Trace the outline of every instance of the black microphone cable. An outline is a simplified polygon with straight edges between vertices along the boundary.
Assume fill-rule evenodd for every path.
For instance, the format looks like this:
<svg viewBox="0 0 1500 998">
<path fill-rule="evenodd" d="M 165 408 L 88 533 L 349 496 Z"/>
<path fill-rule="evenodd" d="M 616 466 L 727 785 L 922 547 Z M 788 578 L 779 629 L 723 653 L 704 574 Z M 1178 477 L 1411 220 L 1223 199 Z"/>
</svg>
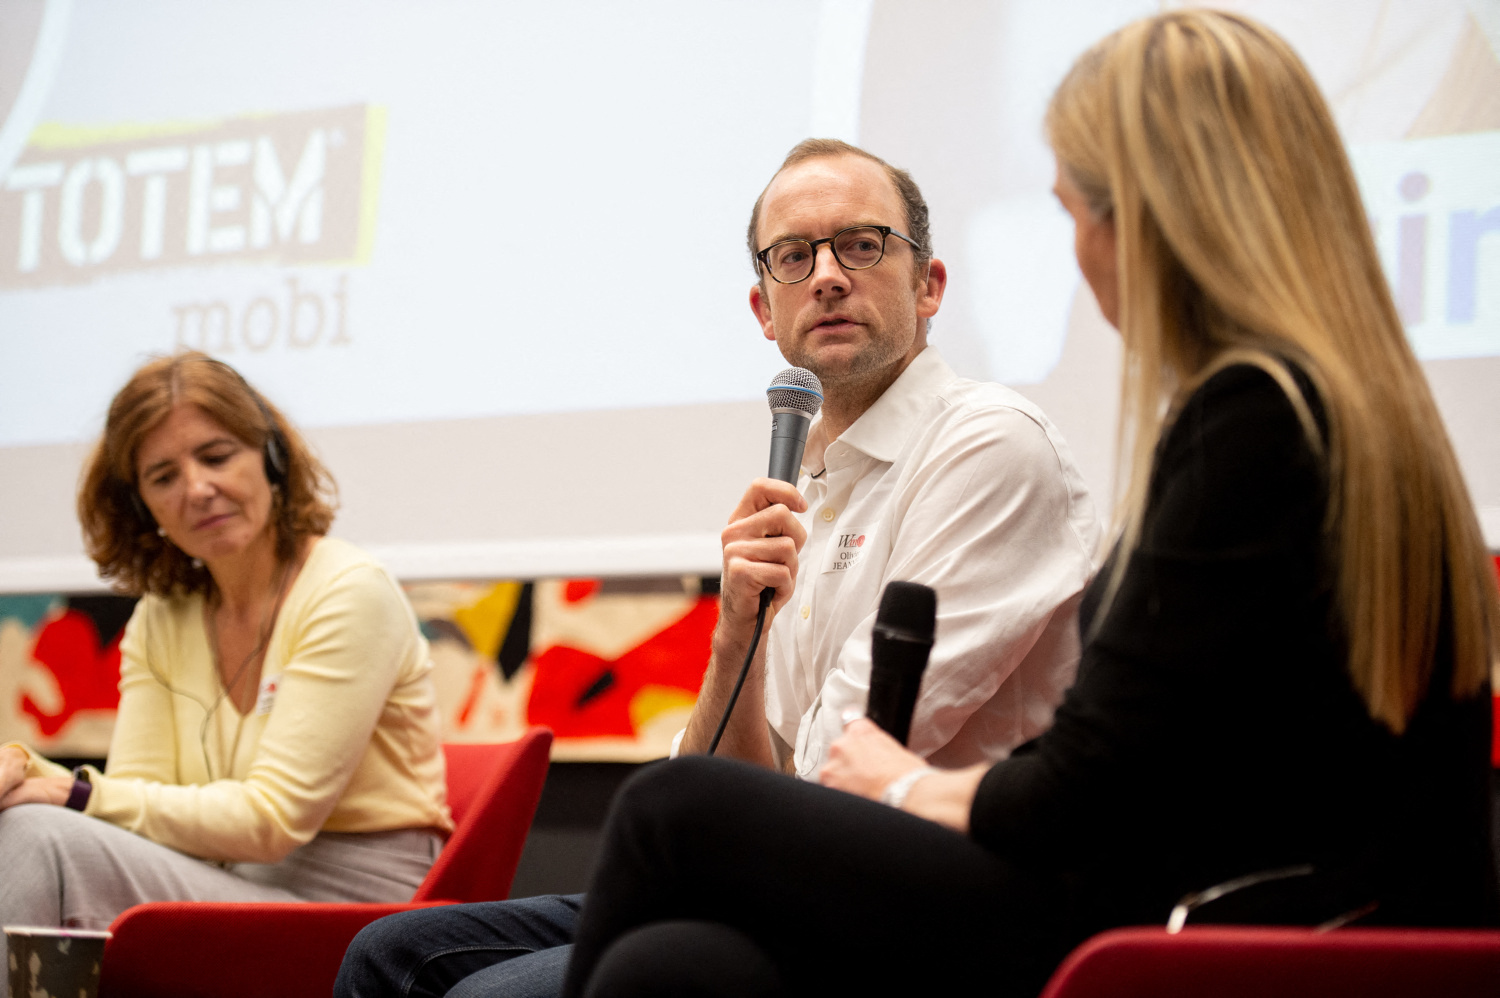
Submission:
<svg viewBox="0 0 1500 998">
<path fill-rule="evenodd" d="M 727 705 L 708 749 L 708 755 L 714 755 L 726 728 L 747 677 L 762 634 L 765 618 L 774 595 L 774 589 L 763 589 L 760 595 L 758 612 L 748 651 Z"/>
</svg>

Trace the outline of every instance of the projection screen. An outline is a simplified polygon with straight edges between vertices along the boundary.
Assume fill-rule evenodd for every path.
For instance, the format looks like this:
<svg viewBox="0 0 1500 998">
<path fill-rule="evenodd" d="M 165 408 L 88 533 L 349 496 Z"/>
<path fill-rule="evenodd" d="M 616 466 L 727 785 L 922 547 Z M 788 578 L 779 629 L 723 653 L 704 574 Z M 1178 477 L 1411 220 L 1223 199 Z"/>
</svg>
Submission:
<svg viewBox="0 0 1500 998">
<path fill-rule="evenodd" d="M 1162 5 L 1122 0 L 642 2 L 218 2 L 9 0 L 0 18 L 0 592 L 87 590 L 101 585 L 83 553 L 73 510 L 77 476 L 112 394 L 144 357 L 192 347 L 231 361 L 305 430 L 342 488 L 337 533 L 369 548 L 405 579 L 717 573 L 719 529 L 747 481 L 764 470 L 768 420 L 761 390 L 783 363 L 750 314 L 744 228 L 751 204 L 789 147 L 809 134 L 847 138 L 912 171 L 932 205 L 935 248 L 952 276 L 931 340 L 963 375 L 1006 382 L 1036 399 L 1063 430 L 1102 508 L 1110 506 L 1119 346 L 1076 273 L 1067 218 L 1050 198 L 1053 164 L 1039 132 L 1045 99 L 1072 59 L 1103 33 Z M 1490 544 L 1500 548 L 1500 446 L 1493 405 L 1500 351 L 1500 0 L 1249 0 L 1231 6 L 1271 23 L 1298 48 L 1329 97 L 1352 156 L 1394 292 L 1455 441 Z"/>
</svg>

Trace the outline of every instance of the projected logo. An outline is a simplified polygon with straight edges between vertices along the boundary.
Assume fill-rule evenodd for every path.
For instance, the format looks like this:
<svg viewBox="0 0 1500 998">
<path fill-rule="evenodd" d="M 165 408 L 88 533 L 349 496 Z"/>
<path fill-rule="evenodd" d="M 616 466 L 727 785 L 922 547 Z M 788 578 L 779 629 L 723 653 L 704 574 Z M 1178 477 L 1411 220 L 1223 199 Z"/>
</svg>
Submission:
<svg viewBox="0 0 1500 998">
<path fill-rule="evenodd" d="M 71 11 L 71 0 L 47 0 L 43 3 L 10 4 L 0 5 L 0 37 L 3 41 L 4 56 L 0 58 L 0 175 L 7 171 L 23 148 L 56 75 Z"/>
<path fill-rule="evenodd" d="M 236 117 L 212 122 L 82 128 L 44 123 L 33 131 L 25 150 L 0 183 L 0 289 L 20 289 L 86 282 L 111 273 L 224 262 L 294 264 L 366 261 L 373 237 L 383 121 L 379 108 L 355 105 L 340 108 Z"/>
<path fill-rule="evenodd" d="M 1354 147 L 1351 152 L 1383 260 L 1406 329 L 1418 356 L 1429 359 L 1500 355 L 1500 170 L 1500 131 Z"/>
<path fill-rule="evenodd" d="M 1074 266 L 1072 224 L 1048 192 L 1056 169 L 1041 126 L 1049 98 L 1077 56 L 1096 40 L 1135 17 L 1194 4 L 1186 0 L 1134 0 L 1074 5 L 1065 19 L 1045 0 L 969 5 L 946 19 L 929 19 L 915 37 L 898 0 L 873 0 L 864 65 L 882 68 L 865 76 L 857 116 L 860 142 L 912 170 L 931 195 L 936 249 L 949 262 L 952 279 L 938 321 L 938 346 L 961 368 L 1015 385 L 1051 385 L 1045 396 L 1050 412 L 1074 405 L 1079 377 L 1107 385 L 1096 359 L 1116 345 Z M 1228 6 L 1285 33 L 1322 86 L 1351 153 L 1385 267 L 1415 351 L 1424 359 L 1500 356 L 1500 4 L 1493 0 L 1383 0 L 1379 4 L 1312 0 L 1241 0 Z M 952 95 L 950 112 L 935 117 L 910 114 L 910 95 L 925 88 Z"/>
</svg>

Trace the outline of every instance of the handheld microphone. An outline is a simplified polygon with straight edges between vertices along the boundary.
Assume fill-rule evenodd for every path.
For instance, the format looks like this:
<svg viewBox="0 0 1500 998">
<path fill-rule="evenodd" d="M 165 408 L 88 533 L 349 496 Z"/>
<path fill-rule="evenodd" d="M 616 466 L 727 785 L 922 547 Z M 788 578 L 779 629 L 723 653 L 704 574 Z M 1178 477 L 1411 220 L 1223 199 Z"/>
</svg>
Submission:
<svg viewBox="0 0 1500 998">
<path fill-rule="evenodd" d="M 823 400 L 822 386 L 816 375 L 804 368 L 790 367 L 779 373 L 766 390 L 772 417 L 772 430 L 768 477 L 795 485 L 798 480 L 808 432 L 812 418 L 820 410 Z M 746 679 L 760 641 L 765 621 L 775 590 L 768 588 L 760 592 L 758 611 L 749 649 L 725 710 L 709 746 L 708 754 L 713 756 L 724 733 Z"/>
<path fill-rule="evenodd" d="M 798 481 L 801 462 L 812 417 L 817 414 L 823 401 L 822 385 L 816 375 L 803 368 L 793 367 L 784 370 L 775 377 L 766 391 L 772 415 L 772 431 L 768 477 L 795 485 Z"/>
<path fill-rule="evenodd" d="M 903 745 L 907 745 L 911 722 L 922 678 L 934 640 L 937 596 L 933 588 L 917 583 L 892 580 L 883 593 L 873 630 L 871 676 L 866 711 L 868 717 Z"/>
<path fill-rule="evenodd" d="M 772 416 L 772 429 L 768 477 L 795 485 L 800 477 L 800 468 L 811 420 L 821 408 L 823 397 L 821 382 L 810 370 L 791 366 L 777 374 L 766 392 Z M 760 606 L 763 614 L 774 595 L 774 590 L 766 589 L 761 592 Z"/>
</svg>

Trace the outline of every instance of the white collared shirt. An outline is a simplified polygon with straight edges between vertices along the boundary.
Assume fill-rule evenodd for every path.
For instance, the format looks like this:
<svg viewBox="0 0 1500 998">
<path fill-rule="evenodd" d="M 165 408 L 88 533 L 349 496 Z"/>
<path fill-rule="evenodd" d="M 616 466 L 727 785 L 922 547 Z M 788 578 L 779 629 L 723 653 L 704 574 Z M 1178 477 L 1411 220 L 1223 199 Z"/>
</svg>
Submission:
<svg viewBox="0 0 1500 998">
<path fill-rule="evenodd" d="M 1075 616 L 1081 592 L 1093 572 L 1099 529 L 1091 499 L 1060 434 L 1033 403 L 1004 386 L 960 379 L 929 346 L 843 435 L 817 453 L 820 423 L 813 423 L 799 487 L 809 506 L 799 518 L 809 534 L 800 556 L 796 590 L 769 628 L 765 690 L 767 720 L 778 741 L 794 748 L 795 773 L 815 780 L 848 707 L 863 712 L 868 691 L 872 625 L 885 584 L 896 579 L 924 583 L 937 591 L 937 632 L 911 728 L 910 748 L 937 765 L 953 767 L 1004 758 L 1013 747 L 1043 731 L 1075 674 L 1080 649 Z"/>
</svg>

